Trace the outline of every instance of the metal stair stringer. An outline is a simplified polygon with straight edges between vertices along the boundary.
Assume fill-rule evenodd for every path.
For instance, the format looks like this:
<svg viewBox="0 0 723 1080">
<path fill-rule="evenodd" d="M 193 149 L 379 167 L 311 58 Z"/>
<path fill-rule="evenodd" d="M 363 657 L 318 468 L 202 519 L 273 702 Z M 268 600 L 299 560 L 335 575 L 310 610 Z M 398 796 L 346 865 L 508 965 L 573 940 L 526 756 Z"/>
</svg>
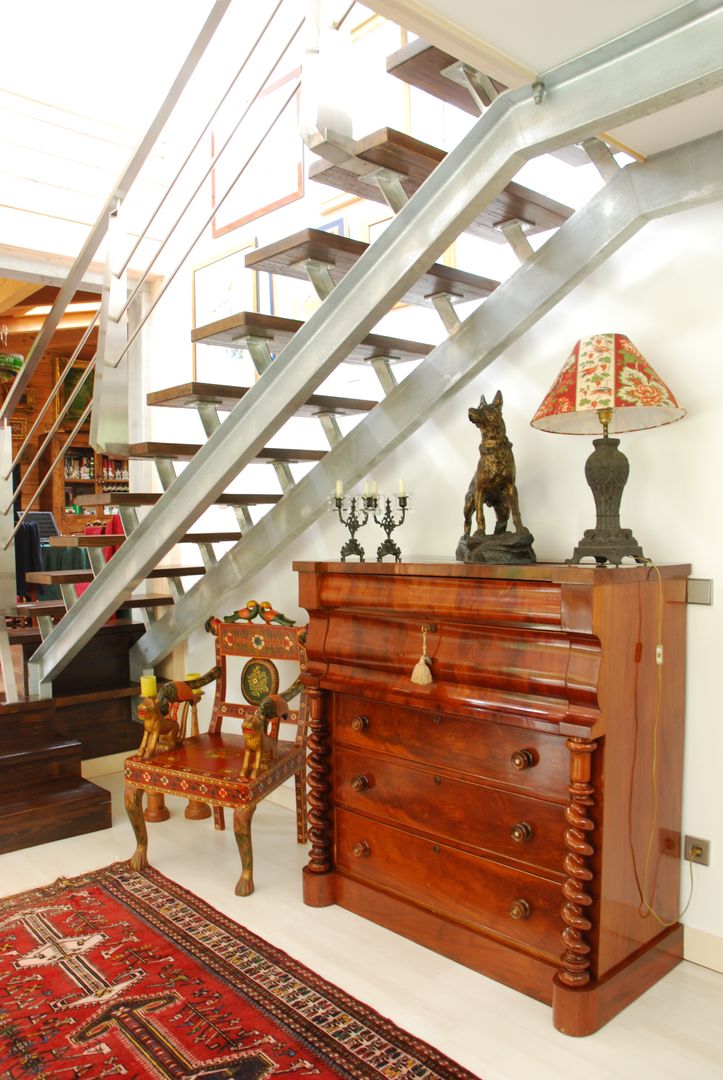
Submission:
<svg viewBox="0 0 723 1080">
<path fill-rule="evenodd" d="M 457 333 L 439 346 L 278 504 L 177 603 L 131 649 L 131 668 L 137 674 L 161 660 L 239 589 L 242 582 L 254 576 L 326 510 L 335 478 L 343 475 L 351 484 L 360 480 L 390 452 L 410 436 L 440 405 L 469 382 L 650 220 L 723 198 L 723 136 L 722 132 L 650 158 L 647 163 L 628 165 L 504 283 L 461 326 Z"/>
<path fill-rule="evenodd" d="M 696 0 L 545 74 L 531 87 L 522 87 L 497 99 L 455 149 L 451 151 L 379 238 L 303 327 L 152 510 L 32 658 L 29 668 L 33 692 L 48 696 L 52 680 L 110 616 L 129 587 L 136 585 L 275 433 L 280 413 L 288 416 L 370 330 L 427 266 L 435 260 L 511 179 L 525 160 L 723 84 L 723 4 Z M 453 350 L 458 331 L 448 345 Z"/>
</svg>

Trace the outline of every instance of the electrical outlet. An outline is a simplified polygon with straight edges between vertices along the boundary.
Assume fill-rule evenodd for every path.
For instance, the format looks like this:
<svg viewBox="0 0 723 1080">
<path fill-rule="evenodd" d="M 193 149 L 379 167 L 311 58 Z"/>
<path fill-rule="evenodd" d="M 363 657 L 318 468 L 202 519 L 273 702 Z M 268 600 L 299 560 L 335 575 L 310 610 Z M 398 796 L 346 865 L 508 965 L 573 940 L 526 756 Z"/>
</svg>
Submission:
<svg viewBox="0 0 723 1080">
<path fill-rule="evenodd" d="M 698 864 L 708 866 L 710 861 L 710 840 L 685 835 L 684 840 L 684 857 L 685 859 Z"/>
</svg>

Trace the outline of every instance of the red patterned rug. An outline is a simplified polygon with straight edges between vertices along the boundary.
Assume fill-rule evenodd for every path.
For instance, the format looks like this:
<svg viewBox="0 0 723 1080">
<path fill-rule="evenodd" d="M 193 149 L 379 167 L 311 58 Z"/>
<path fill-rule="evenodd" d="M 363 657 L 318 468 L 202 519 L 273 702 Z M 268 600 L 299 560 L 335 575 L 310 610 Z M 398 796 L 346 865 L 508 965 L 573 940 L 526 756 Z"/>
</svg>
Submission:
<svg viewBox="0 0 723 1080">
<path fill-rule="evenodd" d="M 422 1080 L 474 1080 L 474 1075 L 332 985 L 152 869 L 137 874 L 124 862 L 105 869 L 0 901 L 0 1076 L 7 1079 L 127 1077 L 262 1080 L 268 1077 L 375 1078 Z"/>
</svg>

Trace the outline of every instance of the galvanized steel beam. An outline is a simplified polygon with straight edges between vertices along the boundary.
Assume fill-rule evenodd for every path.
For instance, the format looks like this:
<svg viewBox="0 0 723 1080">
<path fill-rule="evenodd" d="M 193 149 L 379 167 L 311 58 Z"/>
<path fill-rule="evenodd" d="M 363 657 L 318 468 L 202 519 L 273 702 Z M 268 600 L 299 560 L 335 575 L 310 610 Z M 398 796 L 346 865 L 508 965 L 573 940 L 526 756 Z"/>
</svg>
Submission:
<svg viewBox="0 0 723 1080">
<path fill-rule="evenodd" d="M 40 646 L 31 663 L 38 685 L 54 678 L 114 611 L 120 596 L 143 580 L 147 573 L 278 429 L 279 421 L 291 415 L 416 280 L 514 176 L 523 161 L 723 84 L 723 4 L 696 0 L 541 76 L 533 87 L 523 87 L 498 97 L 458 146 L 445 159 L 301 329 L 180 476 L 172 490 L 164 494 L 135 530 L 133 541 L 118 550 L 97 582 L 90 586 L 58 629 Z M 287 519 L 286 501 L 293 502 L 295 518 L 286 522 L 291 535 L 317 511 L 303 501 L 300 484 L 281 502 L 275 521 Z M 336 473 L 344 480 L 356 475 L 362 459 L 348 461 L 348 473 Z M 467 337 L 461 330 L 447 345 L 453 355 Z M 162 648 L 168 651 L 177 635 L 170 628 Z M 157 655 L 161 643 L 154 633 L 151 651 Z M 520 314 L 525 326 L 530 325 L 525 308 Z M 195 588 L 179 607 L 185 611 Z M 310 475 L 326 476 L 324 469 L 314 469 Z M 396 391 L 384 404 L 399 400 Z M 343 454 L 346 440 L 335 449 Z M 391 418 L 384 409 L 385 426 Z"/>
<path fill-rule="evenodd" d="M 584 208 L 577 212 L 535 255 L 494 291 L 484 304 L 465 321 L 453 336 L 440 345 L 276 506 L 173 609 L 169 609 L 131 651 L 133 671 L 152 666 L 186 638 L 212 612 L 223 608 L 224 600 L 238 590 L 242 582 L 256 574 L 325 510 L 337 477 L 350 484 L 358 482 L 419 427 L 423 419 L 476 376 L 579 283 L 651 219 L 723 198 L 723 132 L 651 158 L 647 164 L 629 165 Z"/>
</svg>

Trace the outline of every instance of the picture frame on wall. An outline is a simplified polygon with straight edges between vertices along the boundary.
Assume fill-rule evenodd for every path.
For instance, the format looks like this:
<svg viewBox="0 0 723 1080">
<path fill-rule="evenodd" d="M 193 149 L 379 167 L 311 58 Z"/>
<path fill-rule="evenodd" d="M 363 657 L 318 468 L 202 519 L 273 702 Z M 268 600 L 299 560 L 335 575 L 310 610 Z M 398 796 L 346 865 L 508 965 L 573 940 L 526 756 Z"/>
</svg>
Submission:
<svg viewBox="0 0 723 1080">
<path fill-rule="evenodd" d="M 212 205 L 218 208 L 212 219 L 212 236 L 218 238 L 302 197 L 304 193 L 304 145 L 298 129 L 301 69 L 297 68 L 265 89 L 250 112 L 241 128 L 231 139 L 212 171 Z M 212 155 L 228 136 L 222 131 L 213 131 L 212 136 Z M 238 172 L 259 140 L 260 144 L 239 177 Z"/>
<path fill-rule="evenodd" d="M 59 388 L 55 401 L 55 412 L 56 418 L 61 414 L 67 402 L 72 400 L 60 426 L 70 428 L 76 424 L 92 399 L 94 387 L 94 370 L 88 371 L 88 363 L 84 361 L 76 361 L 67 372 Z M 67 363 L 66 359 L 55 358 L 53 363 L 54 384 L 57 385 Z M 75 391 L 80 383 L 80 390 L 73 396 Z"/>
</svg>

